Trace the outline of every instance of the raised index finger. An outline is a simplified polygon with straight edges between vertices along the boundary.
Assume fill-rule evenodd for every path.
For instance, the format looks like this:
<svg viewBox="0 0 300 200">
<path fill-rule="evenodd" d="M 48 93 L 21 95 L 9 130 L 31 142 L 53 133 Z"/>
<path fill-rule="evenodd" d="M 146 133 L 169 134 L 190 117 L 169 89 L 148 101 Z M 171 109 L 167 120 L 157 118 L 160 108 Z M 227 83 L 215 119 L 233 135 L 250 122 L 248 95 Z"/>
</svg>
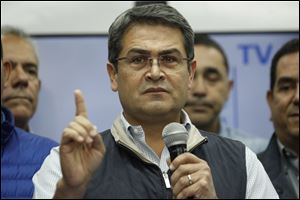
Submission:
<svg viewBox="0 0 300 200">
<path fill-rule="evenodd" d="M 75 90 L 74 94 L 75 98 L 76 114 L 76 116 L 82 116 L 87 117 L 87 110 L 85 104 L 84 98 L 83 95 L 80 90 Z"/>
</svg>

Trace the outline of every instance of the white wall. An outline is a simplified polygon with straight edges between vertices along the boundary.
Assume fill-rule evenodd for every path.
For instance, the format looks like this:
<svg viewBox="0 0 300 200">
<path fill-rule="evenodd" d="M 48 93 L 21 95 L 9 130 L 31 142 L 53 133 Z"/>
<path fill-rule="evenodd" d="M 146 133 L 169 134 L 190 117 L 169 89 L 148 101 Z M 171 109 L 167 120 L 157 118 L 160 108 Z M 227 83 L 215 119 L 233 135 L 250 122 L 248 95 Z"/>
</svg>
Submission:
<svg viewBox="0 0 300 200">
<path fill-rule="evenodd" d="M 93 34 L 98 33 L 106 34 L 110 25 L 117 16 L 125 10 L 133 6 L 134 1 L 103 1 L 99 2 L 81 1 L 72 2 L 56 1 L 47 2 L 29 1 L 24 2 L 18 1 L 13 2 L 7 1 L 1 1 L 1 25 L 7 24 L 19 26 L 32 34 Z M 187 19 L 195 31 L 208 32 L 264 31 L 299 31 L 299 1 L 281 1 L 277 2 L 267 1 L 240 2 L 234 1 L 228 1 L 224 2 L 220 1 L 168 1 L 169 5 L 173 6 L 181 12 Z"/>
</svg>

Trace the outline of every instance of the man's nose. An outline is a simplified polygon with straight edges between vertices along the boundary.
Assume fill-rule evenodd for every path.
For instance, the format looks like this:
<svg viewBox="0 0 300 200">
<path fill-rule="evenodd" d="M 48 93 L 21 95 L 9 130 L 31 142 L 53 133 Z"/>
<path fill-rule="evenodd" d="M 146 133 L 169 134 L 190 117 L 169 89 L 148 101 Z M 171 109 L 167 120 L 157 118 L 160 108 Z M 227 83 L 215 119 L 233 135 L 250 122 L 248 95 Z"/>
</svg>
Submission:
<svg viewBox="0 0 300 200">
<path fill-rule="evenodd" d="M 192 91 L 193 96 L 202 97 L 200 96 L 205 96 L 207 93 L 207 86 L 203 77 L 199 76 L 193 80 Z"/>
<path fill-rule="evenodd" d="M 164 74 L 161 70 L 161 68 L 160 68 L 158 59 L 151 59 L 148 64 L 150 68 L 150 69 L 147 74 L 147 80 L 157 81 L 158 80 L 164 79 L 165 75 Z"/>
<path fill-rule="evenodd" d="M 17 65 L 13 67 L 13 69 L 11 73 L 11 79 L 12 87 L 27 87 L 28 85 L 29 77 L 25 70 L 24 69 L 21 64 L 17 64 Z"/>
</svg>

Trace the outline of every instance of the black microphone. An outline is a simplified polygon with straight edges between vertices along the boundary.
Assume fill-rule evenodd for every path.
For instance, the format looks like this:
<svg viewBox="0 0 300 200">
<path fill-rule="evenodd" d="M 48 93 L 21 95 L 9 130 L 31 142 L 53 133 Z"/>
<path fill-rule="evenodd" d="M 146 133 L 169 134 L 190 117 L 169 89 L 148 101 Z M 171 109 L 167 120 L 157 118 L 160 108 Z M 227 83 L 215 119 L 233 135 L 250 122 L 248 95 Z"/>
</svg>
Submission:
<svg viewBox="0 0 300 200">
<path fill-rule="evenodd" d="M 172 161 L 179 155 L 187 151 L 187 145 L 188 133 L 185 127 L 181 124 L 176 122 L 172 122 L 164 127 L 162 134 L 163 140 L 169 151 L 171 160 Z"/>
<path fill-rule="evenodd" d="M 170 156 L 172 162 L 178 155 L 187 152 L 187 145 L 188 133 L 185 127 L 181 124 L 176 122 L 172 122 L 164 127 L 162 134 L 162 135 L 164 142 L 168 149 L 170 153 Z M 170 177 L 172 173 L 170 170 L 168 174 Z M 189 197 L 186 199 L 194 199 L 193 197 Z"/>
</svg>

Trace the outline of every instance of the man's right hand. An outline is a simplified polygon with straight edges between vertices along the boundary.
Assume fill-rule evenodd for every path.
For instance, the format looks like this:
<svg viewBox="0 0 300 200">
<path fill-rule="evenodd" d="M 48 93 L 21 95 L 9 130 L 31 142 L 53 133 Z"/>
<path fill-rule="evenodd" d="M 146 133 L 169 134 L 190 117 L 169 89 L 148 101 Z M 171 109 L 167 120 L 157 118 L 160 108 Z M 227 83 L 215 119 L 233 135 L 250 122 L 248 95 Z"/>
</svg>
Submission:
<svg viewBox="0 0 300 200">
<path fill-rule="evenodd" d="M 82 93 L 76 89 L 75 93 L 76 115 L 74 119 L 64 131 L 60 146 L 60 160 L 63 178 L 58 183 L 56 192 L 54 198 L 61 198 L 65 197 L 70 198 L 82 198 L 85 192 L 87 184 L 92 174 L 100 164 L 105 154 L 105 146 L 101 137 L 98 133 L 94 125 L 88 120 L 86 107 Z"/>
</svg>

